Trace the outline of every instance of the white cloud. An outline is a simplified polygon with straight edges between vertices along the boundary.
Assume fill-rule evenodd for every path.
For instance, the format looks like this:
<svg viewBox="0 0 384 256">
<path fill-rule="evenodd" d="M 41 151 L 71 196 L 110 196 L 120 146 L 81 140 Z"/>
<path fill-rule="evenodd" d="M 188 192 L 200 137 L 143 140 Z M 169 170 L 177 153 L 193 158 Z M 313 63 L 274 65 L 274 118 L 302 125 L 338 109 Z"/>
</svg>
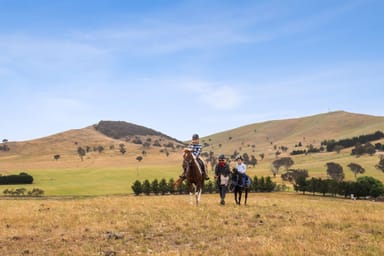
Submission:
<svg viewBox="0 0 384 256">
<path fill-rule="evenodd" d="M 244 97 L 237 88 L 232 87 L 225 85 L 217 85 L 212 83 L 199 81 L 189 82 L 187 83 L 185 88 L 196 95 L 199 100 L 203 103 L 209 106 L 214 109 L 219 110 L 228 110 L 237 108 L 241 103 Z"/>
</svg>

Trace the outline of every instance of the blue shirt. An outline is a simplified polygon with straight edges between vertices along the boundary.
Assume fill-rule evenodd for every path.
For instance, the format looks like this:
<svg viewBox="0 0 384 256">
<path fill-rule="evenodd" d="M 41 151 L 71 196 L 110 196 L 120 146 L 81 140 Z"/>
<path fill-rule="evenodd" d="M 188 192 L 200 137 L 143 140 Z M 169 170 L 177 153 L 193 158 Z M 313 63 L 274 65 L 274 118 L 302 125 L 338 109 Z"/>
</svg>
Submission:
<svg viewBox="0 0 384 256">
<path fill-rule="evenodd" d="M 202 145 L 200 144 L 192 144 L 194 143 L 190 144 L 188 148 L 190 149 L 192 153 L 195 157 L 199 157 L 200 154 L 202 150 Z"/>
</svg>

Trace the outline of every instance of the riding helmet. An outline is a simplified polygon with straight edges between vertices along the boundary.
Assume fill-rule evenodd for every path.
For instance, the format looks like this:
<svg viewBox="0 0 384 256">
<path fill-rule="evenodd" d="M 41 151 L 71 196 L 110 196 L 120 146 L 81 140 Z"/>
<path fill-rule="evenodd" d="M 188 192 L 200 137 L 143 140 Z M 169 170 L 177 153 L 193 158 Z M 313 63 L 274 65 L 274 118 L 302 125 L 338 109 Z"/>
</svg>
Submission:
<svg viewBox="0 0 384 256">
<path fill-rule="evenodd" d="M 199 135 L 197 134 L 193 134 L 192 139 L 193 140 L 199 139 Z"/>
<path fill-rule="evenodd" d="M 243 157 L 240 155 L 239 155 L 234 159 L 236 160 L 241 159 L 243 162 Z"/>
</svg>

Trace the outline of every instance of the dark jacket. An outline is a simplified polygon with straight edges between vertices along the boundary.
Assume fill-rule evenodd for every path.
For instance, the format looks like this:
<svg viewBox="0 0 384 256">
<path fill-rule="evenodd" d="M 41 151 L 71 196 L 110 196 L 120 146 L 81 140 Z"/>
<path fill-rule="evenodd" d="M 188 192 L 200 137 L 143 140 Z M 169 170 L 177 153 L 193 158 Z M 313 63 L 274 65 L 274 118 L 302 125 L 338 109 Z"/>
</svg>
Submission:
<svg viewBox="0 0 384 256">
<path fill-rule="evenodd" d="M 217 177 L 217 183 L 220 184 L 220 175 L 224 175 L 222 176 L 227 177 L 230 175 L 230 167 L 228 163 L 224 163 L 226 164 L 223 166 L 220 165 L 220 163 L 215 166 L 215 177 Z"/>
</svg>

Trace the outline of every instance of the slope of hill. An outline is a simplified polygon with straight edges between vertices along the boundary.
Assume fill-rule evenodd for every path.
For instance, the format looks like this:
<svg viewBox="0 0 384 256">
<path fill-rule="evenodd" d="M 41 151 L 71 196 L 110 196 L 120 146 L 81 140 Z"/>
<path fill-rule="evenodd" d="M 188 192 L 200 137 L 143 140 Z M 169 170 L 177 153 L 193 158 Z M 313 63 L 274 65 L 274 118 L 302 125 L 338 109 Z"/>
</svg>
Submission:
<svg viewBox="0 0 384 256">
<path fill-rule="evenodd" d="M 384 129 L 384 117 L 378 117 L 374 116 L 350 113 L 342 111 L 338 111 L 308 117 L 271 121 L 260 123 L 251 124 L 202 138 L 202 142 L 209 146 L 204 149 L 209 151 L 220 152 L 227 154 L 231 154 L 236 150 L 239 152 L 273 154 L 279 147 L 284 146 L 291 150 L 300 142 L 304 147 L 311 144 L 318 146 L 324 140 L 335 139 L 335 140 L 373 133 L 376 131 Z"/>
</svg>

